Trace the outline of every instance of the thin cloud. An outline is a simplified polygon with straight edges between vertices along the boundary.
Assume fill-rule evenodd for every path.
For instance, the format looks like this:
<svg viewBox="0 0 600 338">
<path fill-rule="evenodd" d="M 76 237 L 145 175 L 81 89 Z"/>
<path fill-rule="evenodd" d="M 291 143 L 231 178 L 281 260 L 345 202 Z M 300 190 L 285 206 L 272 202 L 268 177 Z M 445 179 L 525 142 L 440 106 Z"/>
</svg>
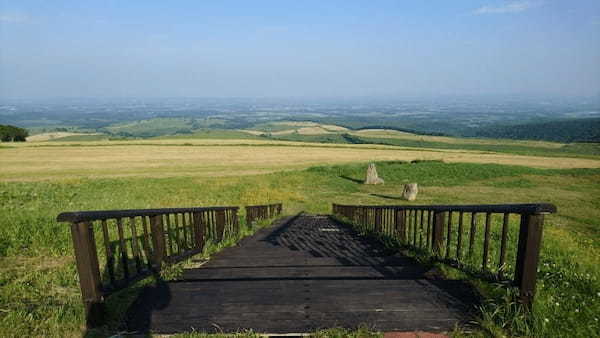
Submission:
<svg viewBox="0 0 600 338">
<path fill-rule="evenodd" d="M 30 21 L 30 18 L 26 15 L 19 13 L 0 13 L 0 23 L 24 23 Z"/>
<path fill-rule="evenodd" d="M 477 15 L 492 14 L 500 14 L 517 13 L 526 11 L 533 8 L 541 5 L 541 2 L 535 1 L 512 1 L 503 5 L 495 6 L 486 5 L 479 8 L 472 12 Z"/>
</svg>

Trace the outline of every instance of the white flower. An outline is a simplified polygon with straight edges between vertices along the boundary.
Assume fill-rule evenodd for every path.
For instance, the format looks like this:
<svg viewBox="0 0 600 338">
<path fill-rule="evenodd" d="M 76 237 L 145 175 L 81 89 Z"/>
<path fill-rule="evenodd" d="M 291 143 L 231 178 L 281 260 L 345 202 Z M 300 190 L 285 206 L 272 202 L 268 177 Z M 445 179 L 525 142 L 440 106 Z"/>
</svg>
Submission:
<svg viewBox="0 0 600 338">
<path fill-rule="evenodd" d="M 559 302 L 556 302 L 555 305 L 558 306 L 559 306 Z"/>
<path fill-rule="evenodd" d="M 575 312 L 578 313 L 579 313 L 579 309 L 576 309 Z"/>
<path fill-rule="evenodd" d="M 545 323 L 546 322 L 549 322 L 549 319 L 548 318 L 544 318 Z M 597 319 L 596 320 L 597 322 Z"/>
</svg>

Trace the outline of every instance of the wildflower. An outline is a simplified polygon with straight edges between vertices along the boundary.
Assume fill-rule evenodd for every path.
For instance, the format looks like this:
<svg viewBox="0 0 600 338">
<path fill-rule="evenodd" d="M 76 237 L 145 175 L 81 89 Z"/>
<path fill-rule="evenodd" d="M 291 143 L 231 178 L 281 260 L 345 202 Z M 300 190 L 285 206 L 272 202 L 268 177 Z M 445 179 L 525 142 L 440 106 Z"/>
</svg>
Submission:
<svg viewBox="0 0 600 338">
<path fill-rule="evenodd" d="M 556 302 L 555 305 L 558 306 L 560 305 L 559 302 Z"/>
<path fill-rule="evenodd" d="M 549 320 L 548 318 L 544 318 L 544 320 L 546 323 L 550 321 Z M 596 320 L 597 322 L 597 317 Z"/>
<path fill-rule="evenodd" d="M 579 309 L 576 309 L 575 312 L 578 313 L 579 313 Z"/>
</svg>

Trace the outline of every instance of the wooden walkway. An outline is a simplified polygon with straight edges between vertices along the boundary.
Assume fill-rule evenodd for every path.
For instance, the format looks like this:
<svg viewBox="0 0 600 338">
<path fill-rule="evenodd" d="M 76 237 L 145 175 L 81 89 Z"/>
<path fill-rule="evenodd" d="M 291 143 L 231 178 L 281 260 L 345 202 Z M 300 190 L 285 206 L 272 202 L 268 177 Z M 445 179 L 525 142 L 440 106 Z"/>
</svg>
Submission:
<svg viewBox="0 0 600 338">
<path fill-rule="evenodd" d="M 469 320 L 469 311 L 476 302 L 472 290 L 460 282 L 427 278 L 426 270 L 407 257 L 387 252 L 378 243 L 359 236 L 351 229 L 324 216 L 303 215 L 293 219 L 286 219 L 243 240 L 237 246 L 225 249 L 199 268 L 186 270 L 182 280 L 162 283 L 145 289 L 128 312 L 128 331 L 166 333 L 191 331 L 210 332 L 234 332 L 247 329 L 268 333 L 300 333 L 335 327 L 355 328 L 362 325 L 379 331 L 420 331 L 439 332 L 448 330 Z"/>
</svg>

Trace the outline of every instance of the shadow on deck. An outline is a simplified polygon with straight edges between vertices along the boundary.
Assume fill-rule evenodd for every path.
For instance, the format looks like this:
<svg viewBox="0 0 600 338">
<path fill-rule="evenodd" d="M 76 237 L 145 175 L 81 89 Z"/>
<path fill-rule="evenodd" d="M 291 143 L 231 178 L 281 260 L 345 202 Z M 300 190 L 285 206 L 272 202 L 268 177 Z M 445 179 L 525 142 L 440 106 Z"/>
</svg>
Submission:
<svg viewBox="0 0 600 338">
<path fill-rule="evenodd" d="M 237 331 L 251 329 L 256 332 L 279 333 L 311 332 L 319 329 L 335 327 L 354 328 L 362 326 L 381 331 L 421 331 L 442 332 L 466 323 L 470 318 L 469 312 L 478 301 L 472 288 L 460 281 L 427 279 L 425 268 L 409 258 L 388 250 L 375 241 L 360 236 L 351 229 L 325 216 L 302 215 L 296 218 L 283 220 L 278 224 L 243 240 L 235 247 L 225 249 L 200 268 L 185 270 L 182 280 L 164 282 L 145 288 L 128 311 L 127 330 L 137 332 L 170 333 L 196 331 L 212 333 Z"/>
</svg>

